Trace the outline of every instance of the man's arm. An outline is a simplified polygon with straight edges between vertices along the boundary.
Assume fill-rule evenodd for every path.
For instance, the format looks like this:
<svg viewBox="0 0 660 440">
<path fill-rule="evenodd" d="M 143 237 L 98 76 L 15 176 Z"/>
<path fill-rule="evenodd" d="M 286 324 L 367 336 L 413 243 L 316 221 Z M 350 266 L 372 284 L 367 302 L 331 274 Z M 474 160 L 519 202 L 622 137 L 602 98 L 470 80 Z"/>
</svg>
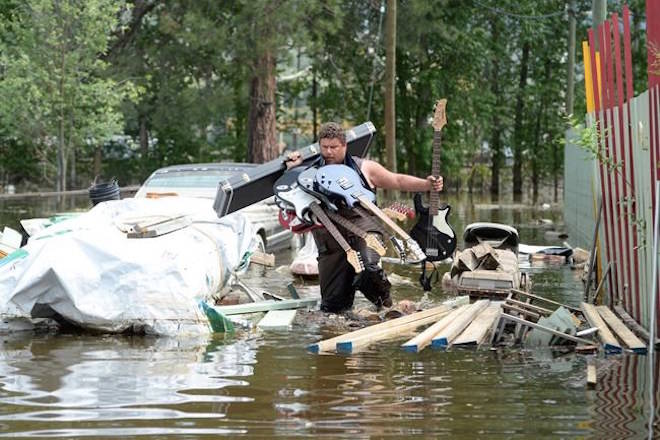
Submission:
<svg viewBox="0 0 660 440">
<path fill-rule="evenodd" d="M 378 163 L 370 160 L 364 160 L 361 169 L 368 181 L 373 185 L 379 188 L 414 192 L 439 191 L 443 190 L 443 179 L 440 175 L 436 180 L 433 176 L 429 176 L 425 179 L 420 178 L 409 175 L 391 172 Z"/>
</svg>

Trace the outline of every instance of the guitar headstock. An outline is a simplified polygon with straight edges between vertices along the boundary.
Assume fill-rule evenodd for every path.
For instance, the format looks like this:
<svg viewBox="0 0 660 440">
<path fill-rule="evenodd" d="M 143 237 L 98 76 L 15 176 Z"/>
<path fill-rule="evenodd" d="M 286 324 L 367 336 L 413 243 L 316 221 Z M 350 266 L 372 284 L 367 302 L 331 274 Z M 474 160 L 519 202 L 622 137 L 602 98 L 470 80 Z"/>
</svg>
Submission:
<svg viewBox="0 0 660 440">
<path fill-rule="evenodd" d="M 365 239 L 366 245 L 378 253 L 381 257 L 385 255 L 386 251 L 386 250 L 382 243 L 381 242 L 375 235 L 371 234 L 367 234 L 366 238 Z"/>
<path fill-rule="evenodd" d="M 420 262 L 426 260 L 427 257 L 419 245 L 414 239 L 411 238 L 405 241 L 409 251 L 413 254 L 414 262 Z"/>
<path fill-rule="evenodd" d="M 439 131 L 447 124 L 446 117 L 446 113 L 445 111 L 446 107 L 447 99 L 440 99 L 435 104 L 433 120 L 432 125 L 435 131 Z"/>
<path fill-rule="evenodd" d="M 360 253 L 352 249 L 347 251 L 346 252 L 346 256 L 347 260 L 353 267 L 356 273 L 361 273 L 364 269 L 364 265 L 361 258 Z"/>
</svg>

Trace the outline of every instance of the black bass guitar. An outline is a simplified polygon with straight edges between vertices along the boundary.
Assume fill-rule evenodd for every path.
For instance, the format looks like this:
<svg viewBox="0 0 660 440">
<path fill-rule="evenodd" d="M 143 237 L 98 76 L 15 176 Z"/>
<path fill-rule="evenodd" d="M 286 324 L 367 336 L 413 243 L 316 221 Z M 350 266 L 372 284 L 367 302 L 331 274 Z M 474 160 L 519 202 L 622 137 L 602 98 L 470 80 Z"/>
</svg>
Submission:
<svg viewBox="0 0 660 440">
<path fill-rule="evenodd" d="M 428 261 L 440 261 L 452 256 L 456 248 L 457 241 L 455 233 L 448 221 L 451 206 L 444 204 L 439 207 L 439 192 L 431 191 L 429 197 L 429 206 L 425 207 L 422 202 L 422 195 L 418 192 L 414 198 L 416 216 L 419 220 L 410 232 L 411 237 L 422 247 Z M 432 156 L 432 176 L 437 178 L 440 174 L 441 131 L 446 123 L 445 109 L 446 105 L 446 99 L 437 101 L 432 125 L 434 129 Z"/>
</svg>

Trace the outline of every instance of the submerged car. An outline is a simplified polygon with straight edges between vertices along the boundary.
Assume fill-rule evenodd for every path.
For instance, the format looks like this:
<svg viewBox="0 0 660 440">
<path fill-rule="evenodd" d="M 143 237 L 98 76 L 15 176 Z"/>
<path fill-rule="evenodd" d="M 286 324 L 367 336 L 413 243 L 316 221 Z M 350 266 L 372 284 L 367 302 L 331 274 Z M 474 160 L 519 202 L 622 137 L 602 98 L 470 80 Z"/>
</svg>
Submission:
<svg viewBox="0 0 660 440">
<path fill-rule="evenodd" d="M 156 170 L 147 179 L 135 195 L 136 198 L 156 198 L 172 196 L 188 197 L 208 199 L 211 206 L 215 197 L 219 186 L 230 177 L 238 174 L 242 174 L 257 166 L 257 164 L 223 162 L 219 163 L 187 164 L 168 166 Z M 291 246 L 292 232 L 283 228 L 278 220 L 279 209 L 275 203 L 274 198 L 270 198 L 237 211 L 245 215 L 253 224 L 258 234 L 258 239 L 263 250 L 270 252 Z"/>
</svg>

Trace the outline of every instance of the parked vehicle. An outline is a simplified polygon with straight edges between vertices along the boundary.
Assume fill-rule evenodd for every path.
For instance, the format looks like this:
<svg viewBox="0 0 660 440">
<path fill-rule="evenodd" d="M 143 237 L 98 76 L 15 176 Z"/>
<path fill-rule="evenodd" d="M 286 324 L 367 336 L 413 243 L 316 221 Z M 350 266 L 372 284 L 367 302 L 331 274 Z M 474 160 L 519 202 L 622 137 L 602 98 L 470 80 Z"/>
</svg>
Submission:
<svg viewBox="0 0 660 440">
<path fill-rule="evenodd" d="M 236 163 L 224 162 L 222 163 L 213 163 L 174 165 L 158 169 L 149 176 L 136 194 L 135 198 L 154 198 L 172 196 L 180 196 L 209 199 L 209 203 L 212 204 L 219 186 L 231 176 L 244 173 L 257 165 L 248 163 Z M 239 210 L 254 224 L 263 250 L 270 252 L 290 246 L 292 241 L 292 233 L 281 226 L 278 220 L 279 209 L 275 203 L 274 198 L 271 197 L 263 201 Z"/>
</svg>

